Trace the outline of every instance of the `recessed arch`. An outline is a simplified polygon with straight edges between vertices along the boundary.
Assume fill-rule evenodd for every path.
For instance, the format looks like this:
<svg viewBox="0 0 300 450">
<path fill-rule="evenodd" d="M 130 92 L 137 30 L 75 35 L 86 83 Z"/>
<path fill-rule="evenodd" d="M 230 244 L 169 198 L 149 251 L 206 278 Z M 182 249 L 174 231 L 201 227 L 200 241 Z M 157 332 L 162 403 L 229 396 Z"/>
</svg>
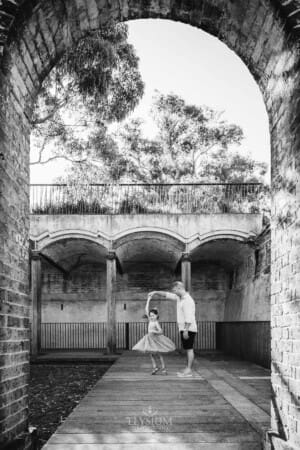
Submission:
<svg viewBox="0 0 300 450">
<path fill-rule="evenodd" d="M 202 243 L 193 249 L 190 254 L 192 263 L 207 262 L 212 262 L 215 264 L 223 266 L 226 270 L 230 271 L 234 270 L 245 261 L 249 257 L 253 255 L 254 251 L 253 246 L 249 245 L 246 240 L 227 237 L 219 237 L 216 239 L 212 239 Z"/>
<path fill-rule="evenodd" d="M 130 240 L 135 239 L 142 239 L 145 237 L 149 238 L 154 237 L 152 238 L 166 237 L 178 244 L 178 245 L 184 249 L 184 245 L 185 241 L 184 237 L 177 233 L 173 231 L 167 230 L 166 228 L 154 227 L 133 227 L 135 228 L 130 228 L 118 233 L 113 236 L 113 248 L 115 249 L 124 243 Z"/>
<path fill-rule="evenodd" d="M 97 232 L 96 234 L 86 230 L 65 230 L 59 230 L 55 232 L 44 232 L 39 235 L 35 236 L 31 235 L 31 240 L 34 244 L 35 250 L 41 251 L 50 245 L 63 240 L 74 239 L 79 239 L 88 241 L 96 244 L 108 250 L 110 247 L 110 241 L 108 237 L 103 233 Z"/>
<path fill-rule="evenodd" d="M 161 263 L 170 266 L 174 271 L 185 249 L 185 242 L 177 237 L 175 238 L 173 233 L 164 231 L 160 231 L 148 229 L 142 229 L 123 233 L 113 242 L 113 248 L 122 266 L 126 271 L 126 266 L 132 262 L 145 261 L 155 263 Z"/>
<path fill-rule="evenodd" d="M 187 247 L 187 251 L 192 253 L 199 247 L 209 242 L 220 240 L 227 240 L 225 239 L 232 240 L 242 242 L 247 242 L 247 240 L 255 237 L 257 233 L 251 232 L 247 232 L 243 230 L 224 229 L 220 230 L 214 230 L 210 232 L 202 234 L 198 234 L 193 236 L 188 239 Z"/>
<path fill-rule="evenodd" d="M 62 236 L 50 242 L 49 242 L 40 249 L 40 254 L 46 257 L 49 261 L 53 261 L 55 264 L 60 265 L 65 272 L 69 272 L 80 265 L 97 264 L 105 265 L 107 253 L 107 249 L 98 242 L 84 237 L 70 237 Z"/>
</svg>

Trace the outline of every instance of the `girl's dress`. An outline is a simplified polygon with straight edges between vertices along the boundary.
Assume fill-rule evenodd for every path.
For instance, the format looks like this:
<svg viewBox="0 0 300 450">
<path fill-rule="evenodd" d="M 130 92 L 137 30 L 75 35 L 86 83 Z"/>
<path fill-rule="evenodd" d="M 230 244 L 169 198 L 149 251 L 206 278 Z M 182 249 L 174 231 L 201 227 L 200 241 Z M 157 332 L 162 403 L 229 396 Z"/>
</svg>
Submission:
<svg viewBox="0 0 300 450">
<path fill-rule="evenodd" d="M 161 332 L 161 328 L 157 321 L 150 321 L 148 327 L 148 333 L 139 341 L 135 345 L 132 349 L 146 353 L 146 352 L 153 353 L 165 353 L 175 351 L 176 347 L 172 340 L 162 334 L 157 334 L 153 332 Z"/>
</svg>

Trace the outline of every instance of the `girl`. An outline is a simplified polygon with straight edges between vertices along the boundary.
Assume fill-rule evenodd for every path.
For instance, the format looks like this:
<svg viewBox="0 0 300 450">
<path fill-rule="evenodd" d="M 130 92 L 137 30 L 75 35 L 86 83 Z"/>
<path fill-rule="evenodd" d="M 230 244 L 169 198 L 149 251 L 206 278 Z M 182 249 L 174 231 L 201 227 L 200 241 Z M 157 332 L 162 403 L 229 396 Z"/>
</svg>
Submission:
<svg viewBox="0 0 300 450">
<path fill-rule="evenodd" d="M 151 374 L 154 375 L 159 371 L 159 367 L 157 366 L 155 356 L 159 357 L 161 365 L 161 370 L 162 374 L 166 375 L 167 373 L 163 357 L 162 357 L 161 353 L 173 352 L 176 348 L 174 343 L 167 337 L 163 335 L 162 329 L 158 321 L 158 312 L 156 308 L 152 308 L 149 312 L 149 303 L 151 299 L 151 296 L 148 296 L 147 302 L 145 307 L 146 315 L 149 321 L 148 332 L 132 349 L 146 353 L 150 353 L 151 360 L 153 369 Z"/>
</svg>

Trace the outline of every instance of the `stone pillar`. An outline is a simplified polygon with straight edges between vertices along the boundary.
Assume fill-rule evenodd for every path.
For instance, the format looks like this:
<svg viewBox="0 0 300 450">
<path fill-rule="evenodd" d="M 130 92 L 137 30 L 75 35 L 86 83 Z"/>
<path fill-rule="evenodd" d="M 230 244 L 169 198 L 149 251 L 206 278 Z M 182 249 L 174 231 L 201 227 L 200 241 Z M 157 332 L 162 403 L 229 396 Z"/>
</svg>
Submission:
<svg viewBox="0 0 300 450">
<path fill-rule="evenodd" d="M 107 353 L 114 353 L 116 350 L 116 294 L 115 296 L 116 288 L 116 256 L 115 252 L 109 252 L 107 256 L 106 263 L 107 270 L 106 287 L 107 313 Z"/>
<path fill-rule="evenodd" d="M 31 353 L 33 357 L 37 356 L 40 350 L 41 346 L 41 291 L 42 283 L 41 260 L 39 252 L 33 250 L 31 257 L 31 287 L 32 299 L 31 322 Z"/>
<path fill-rule="evenodd" d="M 181 275 L 182 281 L 186 290 L 191 293 L 191 261 L 189 253 L 184 253 L 182 254 L 181 263 Z"/>
</svg>

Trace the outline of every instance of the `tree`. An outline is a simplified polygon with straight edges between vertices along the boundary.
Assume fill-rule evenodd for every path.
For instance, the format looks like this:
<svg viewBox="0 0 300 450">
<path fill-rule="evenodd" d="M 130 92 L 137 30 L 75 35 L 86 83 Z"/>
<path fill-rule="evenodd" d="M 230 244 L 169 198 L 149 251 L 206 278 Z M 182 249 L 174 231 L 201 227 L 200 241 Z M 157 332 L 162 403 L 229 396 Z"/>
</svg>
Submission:
<svg viewBox="0 0 300 450">
<path fill-rule="evenodd" d="M 144 92 L 144 85 L 138 69 L 138 58 L 132 45 L 127 42 L 128 34 L 128 27 L 124 24 L 117 24 L 90 34 L 80 41 L 64 55 L 43 83 L 36 104 L 32 119 L 32 148 L 37 157 L 30 164 L 44 164 L 54 159 L 62 158 L 76 164 L 96 160 L 99 149 L 111 146 L 111 139 L 107 135 L 107 126 L 110 122 L 122 120 L 138 103 Z M 97 134 L 98 140 L 98 148 L 88 146 L 91 133 Z"/>
<path fill-rule="evenodd" d="M 222 114 L 206 106 L 199 106 L 186 104 L 184 100 L 178 96 L 174 94 L 165 95 L 157 93 L 154 99 L 152 110 L 152 116 L 158 128 L 158 134 L 157 138 L 163 150 L 163 158 L 162 162 L 164 175 L 166 180 L 183 181 L 192 181 L 198 178 L 201 162 L 202 155 L 208 155 L 215 149 L 227 151 L 230 145 L 235 144 L 239 144 L 243 138 L 243 133 L 240 127 L 222 120 Z"/>
<path fill-rule="evenodd" d="M 157 93 L 154 99 L 152 110 L 152 115 L 157 125 L 157 136 L 152 140 L 144 137 L 142 130 L 142 120 L 136 118 L 125 122 L 111 138 L 114 145 L 107 148 L 101 146 L 102 171 L 95 167 L 89 167 L 88 171 L 93 177 L 94 183 L 104 179 L 112 181 L 157 183 L 172 182 L 252 182 L 263 181 L 267 168 L 265 163 L 256 162 L 253 158 L 231 149 L 232 145 L 240 144 L 243 138 L 243 134 L 241 128 L 233 124 L 229 124 L 223 119 L 221 114 L 205 106 L 187 105 L 184 100 L 174 94 L 164 95 Z M 84 164 L 71 171 L 69 178 L 80 179 L 80 171 L 87 172 L 87 166 Z M 101 136 L 94 132 L 90 140 L 90 145 L 100 148 Z"/>
<path fill-rule="evenodd" d="M 202 156 L 199 166 L 198 177 L 202 182 L 245 183 L 245 182 L 252 183 L 264 183 L 267 170 L 267 163 L 254 160 L 250 155 L 244 155 L 237 151 L 218 149 L 212 151 L 209 155 Z"/>
</svg>

